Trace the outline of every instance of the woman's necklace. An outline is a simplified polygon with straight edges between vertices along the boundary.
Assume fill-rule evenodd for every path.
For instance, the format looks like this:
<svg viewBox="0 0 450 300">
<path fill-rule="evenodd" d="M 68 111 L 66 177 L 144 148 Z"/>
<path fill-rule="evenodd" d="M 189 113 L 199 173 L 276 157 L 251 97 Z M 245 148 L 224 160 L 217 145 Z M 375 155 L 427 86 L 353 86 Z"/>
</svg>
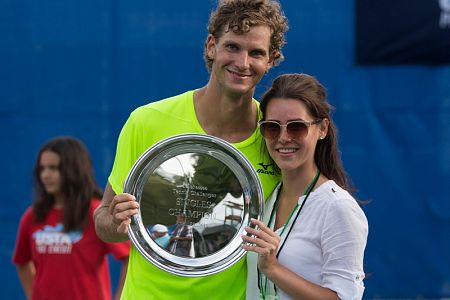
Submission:
<svg viewBox="0 0 450 300">
<path fill-rule="evenodd" d="M 280 253 L 298 217 L 304 205 L 310 194 L 317 182 L 320 175 L 320 170 L 318 170 L 315 176 L 304 193 L 305 197 L 299 209 L 297 211 L 298 205 L 299 207 L 298 200 L 296 205 L 291 212 L 289 216 L 280 233 L 280 237 L 282 237 L 295 211 L 297 210 L 295 217 L 284 239 L 282 239 L 282 242 L 276 255 L 277 260 Z M 258 280 L 258 287 L 260 291 L 260 298 L 266 299 L 268 280 L 266 276 L 264 276 L 264 284 L 262 284 L 262 274 L 257 266 Z M 271 227 L 274 220 L 274 217 L 278 208 L 281 189 L 282 189 L 282 184 L 277 193 L 276 199 L 271 212 L 268 224 L 269 227 Z M 277 288 L 275 284 L 274 285 L 275 297 L 277 294 Z"/>
</svg>

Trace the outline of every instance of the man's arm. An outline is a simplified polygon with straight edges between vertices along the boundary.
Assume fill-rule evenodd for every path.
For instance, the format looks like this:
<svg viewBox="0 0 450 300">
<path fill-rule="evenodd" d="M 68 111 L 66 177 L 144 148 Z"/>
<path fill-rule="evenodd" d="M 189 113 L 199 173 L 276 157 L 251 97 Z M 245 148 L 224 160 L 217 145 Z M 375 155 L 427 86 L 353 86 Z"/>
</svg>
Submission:
<svg viewBox="0 0 450 300">
<path fill-rule="evenodd" d="M 125 193 L 116 195 L 112 189 L 111 185 L 107 182 L 101 204 L 94 212 L 95 229 L 98 236 L 105 242 L 120 242 L 128 240 L 128 226 L 131 221 L 130 217 L 135 214 L 137 214 L 139 205 L 135 200 L 135 196 Z"/>
</svg>

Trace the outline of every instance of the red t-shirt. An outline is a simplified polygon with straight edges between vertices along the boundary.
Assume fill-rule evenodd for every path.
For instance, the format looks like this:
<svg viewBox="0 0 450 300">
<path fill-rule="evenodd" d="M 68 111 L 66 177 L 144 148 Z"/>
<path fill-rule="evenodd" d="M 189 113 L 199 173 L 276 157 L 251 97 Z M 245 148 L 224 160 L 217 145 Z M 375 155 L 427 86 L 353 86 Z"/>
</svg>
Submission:
<svg viewBox="0 0 450 300">
<path fill-rule="evenodd" d="M 13 262 L 19 265 L 32 261 L 36 268 L 36 274 L 34 278 L 32 300 L 45 299 L 66 300 L 111 299 L 111 288 L 107 256 L 109 252 L 118 260 L 125 259 L 129 254 L 130 242 L 120 243 L 106 243 L 100 240 L 96 234 L 93 219 L 93 211 L 100 205 L 100 200 L 92 199 L 89 213 L 89 222 L 87 228 L 83 231 L 63 233 L 62 216 L 62 210 L 52 209 L 48 214 L 44 222 L 34 223 L 34 213 L 31 207 L 26 210 L 21 219 L 13 258 Z"/>
</svg>

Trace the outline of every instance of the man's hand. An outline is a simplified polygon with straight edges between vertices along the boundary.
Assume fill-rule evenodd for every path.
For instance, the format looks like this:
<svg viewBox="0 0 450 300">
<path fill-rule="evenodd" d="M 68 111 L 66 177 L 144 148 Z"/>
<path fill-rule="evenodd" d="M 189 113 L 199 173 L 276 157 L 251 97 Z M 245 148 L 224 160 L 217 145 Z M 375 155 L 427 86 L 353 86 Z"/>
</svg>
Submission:
<svg viewBox="0 0 450 300">
<path fill-rule="evenodd" d="M 95 210 L 94 215 L 95 227 L 97 235 L 105 242 L 120 242 L 128 240 L 128 225 L 130 224 L 132 216 L 138 213 L 139 205 L 134 196 L 126 193 L 116 195 L 112 189 L 111 185 L 108 183 L 105 189 L 101 205 Z"/>
<path fill-rule="evenodd" d="M 124 193 L 122 194 L 115 195 L 109 207 L 109 212 L 112 216 L 112 220 L 117 226 L 117 232 L 123 234 L 128 234 L 128 226 L 131 222 L 131 216 L 132 216 L 138 213 L 138 208 L 139 206 L 134 196 L 130 194 Z"/>
</svg>

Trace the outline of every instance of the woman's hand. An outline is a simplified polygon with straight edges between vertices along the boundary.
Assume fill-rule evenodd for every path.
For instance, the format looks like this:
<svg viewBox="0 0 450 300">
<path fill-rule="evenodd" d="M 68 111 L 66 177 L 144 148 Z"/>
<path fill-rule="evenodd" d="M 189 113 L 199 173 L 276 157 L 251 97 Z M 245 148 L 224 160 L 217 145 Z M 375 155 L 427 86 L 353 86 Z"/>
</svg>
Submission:
<svg viewBox="0 0 450 300">
<path fill-rule="evenodd" d="M 251 219 L 251 222 L 260 229 L 255 229 L 250 227 L 246 227 L 246 232 L 252 235 L 252 236 L 243 235 L 242 238 L 244 242 L 249 244 L 243 244 L 243 249 L 257 253 L 258 253 L 258 266 L 261 272 L 270 278 L 268 273 L 274 270 L 274 268 L 278 265 L 278 261 L 276 257 L 277 250 L 281 239 L 280 236 L 268 227 L 262 222 L 255 219 Z"/>
<path fill-rule="evenodd" d="M 263 222 L 253 219 L 250 221 L 260 229 L 254 229 L 246 226 L 246 232 L 254 236 L 243 235 L 242 238 L 245 243 L 241 246 L 246 250 L 258 253 L 258 266 L 260 271 L 266 275 L 268 279 L 274 283 L 279 288 L 295 299 L 318 299 L 323 300 L 328 299 L 339 300 L 337 293 L 329 289 L 316 284 L 309 281 L 300 276 L 278 262 L 276 255 L 281 239 L 279 235 L 269 228 Z"/>
</svg>

